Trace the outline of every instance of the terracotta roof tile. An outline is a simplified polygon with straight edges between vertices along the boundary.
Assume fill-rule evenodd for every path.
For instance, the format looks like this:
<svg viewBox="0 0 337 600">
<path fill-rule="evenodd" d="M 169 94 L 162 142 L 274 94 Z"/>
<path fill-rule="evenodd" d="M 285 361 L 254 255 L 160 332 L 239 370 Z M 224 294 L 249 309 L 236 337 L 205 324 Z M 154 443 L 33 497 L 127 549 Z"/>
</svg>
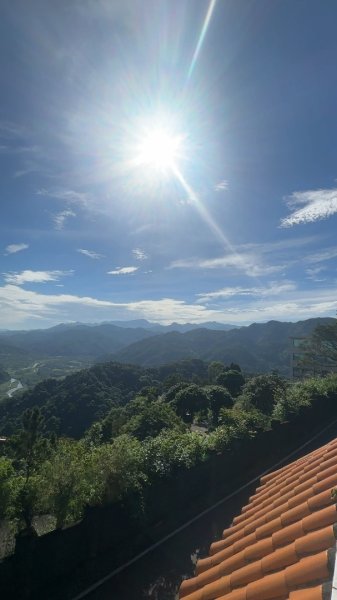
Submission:
<svg viewBox="0 0 337 600">
<path fill-rule="evenodd" d="M 180 598 L 187 600 L 330 600 L 337 532 L 337 511 L 330 490 L 337 485 L 337 439 L 319 449 L 280 469 L 261 478 L 261 484 L 242 511 L 233 521 L 233 525 L 223 531 L 222 539 L 211 544 L 209 557 L 199 560 L 196 567 L 196 576 L 183 582 L 180 589 Z"/>
</svg>

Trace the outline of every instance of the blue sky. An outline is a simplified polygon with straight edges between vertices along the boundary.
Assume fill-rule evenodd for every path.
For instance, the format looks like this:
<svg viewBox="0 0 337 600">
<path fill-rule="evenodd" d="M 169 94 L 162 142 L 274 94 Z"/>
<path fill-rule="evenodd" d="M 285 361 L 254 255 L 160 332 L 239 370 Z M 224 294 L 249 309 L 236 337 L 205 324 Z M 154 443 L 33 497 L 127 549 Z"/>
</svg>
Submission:
<svg viewBox="0 0 337 600">
<path fill-rule="evenodd" d="M 142 317 L 163 323 L 216 321 L 239 324 L 271 320 L 296 320 L 319 316 L 334 316 L 337 308 L 337 118 L 336 35 L 337 3 L 333 0 L 272 0 L 166 0 L 58 0 L 5 1 L 0 26 L 0 65 L 3 83 L 0 104 L 1 243 L 0 328 L 38 328 L 70 321 L 94 322 Z M 157 170 L 150 164 L 137 163 L 137 149 L 147 131 L 155 124 L 163 125 L 180 144 L 173 168 Z"/>
</svg>

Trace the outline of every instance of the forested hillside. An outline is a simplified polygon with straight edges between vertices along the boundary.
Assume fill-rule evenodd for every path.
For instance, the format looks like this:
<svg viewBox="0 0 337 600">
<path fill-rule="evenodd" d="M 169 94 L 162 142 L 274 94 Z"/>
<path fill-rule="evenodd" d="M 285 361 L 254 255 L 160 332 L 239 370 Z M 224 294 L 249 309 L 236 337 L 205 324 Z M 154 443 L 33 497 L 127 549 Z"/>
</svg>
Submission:
<svg viewBox="0 0 337 600">
<path fill-rule="evenodd" d="M 307 336 L 319 323 L 330 323 L 332 319 L 313 319 L 291 323 L 273 321 L 237 328 L 227 329 L 231 326 L 214 323 L 205 323 L 203 328 L 192 324 L 181 325 L 173 323 L 167 327 L 142 320 L 118 325 L 107 323 L 97 325 L 71 324 L 61 325 L 48 329 L 16 332 L 10 331 L 0 333 L 0 363 L 11 376 L 21 381 L 24 387 L 30 386 L 47 377 L 59 377 L 99 362 L 113 361 L 140 365 L 146 367 L 162 365 L 188 358 L 198 358 L 206 361 L 219 360 L 225 363 L 238 362 L 246 372 L 268 372 L 275 369 L 287 377 L 289 373 L 290 351 L 290 336 Z"/>
<path fill-rule="evenodd" d="M 47 380 L 30 391 L 0 406 L 1 433 L 9 436 L 0 453 L 0 477 L 1 481 L 0 516 L 14 519 L 18 526 L 30 526 L 34 514 L 45 513 L 55 515 L 58 528 L 80 518 L 86 506 L 129 500 L 131 512 L 139 518 L 143 511 L 146 489 L 163 481 L 174 481 L 180 473 L 198 466 L 252 438 L 274 426 L 275 422 L 290 421 L 315 406 L 323 416 L 325 408 L 333 411 L 337 400 L 337 376 L 294 384 L 275 374 L 246 377 L 236 363 L 225 365 L 219 362 L 206 364 L 199 360 L 191 360 L 157 369 L 145 369 L 113 363 L 97 366 L 59 381 Z"/>
<path fill-rule="evenodd" d="M 0 342 L 6 344 L 9 348 L 13 347 L 39 357 L 44 356 L 86 356 L 97 357 L 108 352 L 114 352 L 129 344 L 152 335 L 151 331 L 143 328 L 126 328 L 108 324 L 102 324 L 93 326 L 81 324 L 60 325 L 49 329 L 18 332 L 8 332 L 0 335 Z"/>
<path fill-rule="evenodd" d="M 295 323 L 274 321 L 262 324 L 258 323 L 228 331 L 212 331 L 205 329 L 200 329 L 184 333 L 173 332 L 149 338 L 133 344 L 125 348 L 114 355 L 114 359 L 120 362 L 132 363 L 144 366 L 155 366 L 175 360 L 180 360 L 184 358 L 197 358 L 207 361 L 219 360 L 226 363 L 233 361 L 240 364 L 245 371 L 252 372 L 268 372 L 275 369 L 285 376 L 289 376 L 290 352 L 290 338 L 306 336 L 312 333 L 316 326 L 323 323 L 332 323 L 334 319 L 311 319 Z"/>
<path fill-rule="evenodd" d="M 168 520 L 172 505 L 165 500 L 164 490 L 173 490 L 177 502 L 183 489 L 186 494 L 185 480 L 192 482 L 203 496 L 200 486 L 209 484 L 214 468 L 220 468 L 223 460 L 229 466 L 233 460 L 248 466 L 255 461 L 254 447 L 262 457 L 268 450 L 266 443 L 276 433 L 274 449 L 278 439 L 286 440 L 280 429 L 281 423 L 295 435 L 310 436 L 317 425 L 323 427 L 336 419 L 337 405 L 337 374 L 296 383 L 274 373 L 250 375 L 242 371 L 239 364 L 214 361 L 207 363 L 199 359 L 190 359 L 153 368 L 112 363 L 100 364 L 60 380 L 46 380 L 31 390 L 0 404 L 0 434 L 8 438 L 0 447 L 0 518 L 10 519 L 15 528 L 32 531 L 34 515 L 52 515 L 57 529 L 81 519 L 88 507 L 114 505 L 122 506 L 127 519 L 140 529 L 144 519 L 151 523 Z M 325 341 L 328 334 L 335 335 L 335 322 L 323 331 Z M 255 328 L 250 328 L 252 340 L 256 334 Z M 290 439 L 290 446 L 296 444 L 296 439 Z M 200 330 L 193 334 L 203 335 Z M 128 546 L 133 540 L 126 540 Z"/>
</svg>

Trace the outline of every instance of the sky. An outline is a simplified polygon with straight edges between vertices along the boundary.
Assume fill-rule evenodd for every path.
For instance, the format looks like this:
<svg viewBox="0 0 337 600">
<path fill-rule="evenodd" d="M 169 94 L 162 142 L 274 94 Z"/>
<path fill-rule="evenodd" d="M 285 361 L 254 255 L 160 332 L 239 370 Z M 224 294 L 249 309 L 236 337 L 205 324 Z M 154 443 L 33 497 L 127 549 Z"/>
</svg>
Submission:
<svg viewBox="0 0 337 600">
<path fill-rule="evenodd" d="M 92 322 L 145 318 L 159 323 L 216 321 L 241 325 L 272 320 L 295 321 L 313 317 L 335 316 L 337 307 L 337 37 L 335 33 L 337 2 L 331 0 L 69 0 L 3 0 L 0 27 L 0 65 L 2 89 L 0 100 L 0 329 L 42 328 L 71 321 Z"/>
</svg>

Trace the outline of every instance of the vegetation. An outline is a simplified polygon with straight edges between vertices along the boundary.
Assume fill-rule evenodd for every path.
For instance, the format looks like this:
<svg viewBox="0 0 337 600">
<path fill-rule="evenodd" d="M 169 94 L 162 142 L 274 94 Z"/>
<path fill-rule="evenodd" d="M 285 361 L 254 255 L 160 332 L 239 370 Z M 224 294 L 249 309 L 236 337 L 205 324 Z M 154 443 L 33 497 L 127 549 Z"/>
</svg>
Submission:
<svg viewBox="0 0 337 600">
<path fill-rule="evenodd" d="M 217 331 L 205 329 L 192 330 L 185 333 L 172 332 L 150 337 L 131 344 L 116 352 L 113 358 L 120 362 L 138 364 L 144 367 L 157 366 L 167 363 L 193 357 L 208 362 L 216 361 L 223 364 L 238 363 L 246 373 L 268 373 L 276 369 L 280 374 L 287 376 L 289 372 L 289 337 L 306 337 L 310 335 L 318 324 L 327 325 L 335 320 L 330 318 L 315 318 L 295 323 L 272 321 L 265 323 L 255 323 L 249 326 L 225 331 Z"/>
<path fill-rule="evenodd" d="M 318 371 L 330 367 L 337 367 L 337 319 L 333 319 L 332 322 L 320 324 L 316 327 L 312 334 L 304 345 L 305 353 L 304 361 L 308 366 L 312 366 L 314 370 Z"/>
<path fill-rule="evenodd" d="M 20 398 L 1 406 L 0 419 L 2 430 L 11 436 L 0 457 L 0 516 L 16 520 L 19 526 L 30 527 L 35 514 L 51 514 L 56 517 L 57 528 L 81 518 L 86 506 L 104 504 L 132 498 L 132 510 L 140 515 L 143 511 L 147 488 L 161 481 L 175 478 L 181 470 L 193 468 L 211 459 L 214 454 L 224 452 L 241 440 L 255 436 L 257 432 L 271 427 L 272 422 L 289 420 L 311 406 L 328 398 L 337 398 L 337 375 L 292 384 L 275 373 L 246 378 L 238 366 L 190 360 L 161 369 L 146 369 L 112 363 L 97 366 L 59 381 L 48 380 Z M 198 423 L 203 425 L 206 434 L 201 435 L 190 427 Z"/>
<path fill-rule="evenodd" d="M 9 374 L 0 365 L 0 384 L 5 382 L 9 380 L 10 378 Z"/>
<path fill-rule="evenodd" d="M 146 367 L 157 367 L 167 370 L 167 378 L 171 374 L 175 379 L 171 384 L 185 380 L 185 375 L 179 368 L 179 362 L 186 359 L 220 363 L 220 372 L 225 362 L 232 370 L 237 370 L 238 362 L 246 373 L 268 373 L 274 369 L 287 376 L 289 367 L 289 337 L 308 337 L 318 325 L 329 325 L 336 320 L 327 318 L 287 323 L 274 321 L 237 328 L 231 328 L 210 323 L 204 324 L 202 328 L 191 325 L 180 326 L 176 324 L 167 327 L 151 324 L 144 321 L 132 322 L 123 327 L 112 323 L 105 323 L 98 325 L 71 324 L 61 325 L 44 330 L 0 332 L 0 366 L 9 376 L 21 382 L 25 389 L 36 384 L 49 377 L 62 377 L 91 366 L 98 361 L 114 360 L 119 362 L 136 364 Z M 2 383 L 0 370 L 0 399 L 6 397 L 8 390 L 6 380 Z M 200 376 L 196 362 L 196 378 Z M 215 384 L 215 378 L 209 378 L 210 383 Z M 174 361 L 179 361 L 175 366 L 171 366 Z M 207 379 L 207 373 L 201 376 Z"/>
</svg>

